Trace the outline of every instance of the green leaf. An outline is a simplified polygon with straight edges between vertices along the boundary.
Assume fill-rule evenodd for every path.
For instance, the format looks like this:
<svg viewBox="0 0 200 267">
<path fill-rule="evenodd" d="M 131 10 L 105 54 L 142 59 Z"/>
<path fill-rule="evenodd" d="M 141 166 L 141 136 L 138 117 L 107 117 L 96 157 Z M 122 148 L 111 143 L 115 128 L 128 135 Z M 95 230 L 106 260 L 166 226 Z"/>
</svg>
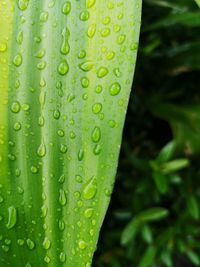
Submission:
<svg viewBox="0 0 200 267">
<path fill-rule="evenodd" d="M 178 24 L 190 27 L 199 27 L 200 25 L 200 13 L 198 12 L 180 12 L 182 13 L 175 14 L 171 14 L 164 18 L 154 23 L 146 28 L 146 30 L 154 30 L 159 29 L 165 27 L 173 26 L 177 24 Z"/>
<path fill-rule="evenodd" d="M 200 0 L 195 0 L 195 1 L 200 8 Z"/>
<path fill-rule="evenodd" d="M 124 245 L 125 245 L 131 240 L 134 238 L 140 228 L 140 226 L 144 223 L 146 223 L 156 221 L 163 219 L 169 215 L 169 211 L 168 210 L 164 208 L 156 207 L 157 208 L 152 208 L 141 212 L 136 215 L 128 224 L 125 228 L 122 233 L 121 239 L 121 243 Z"/>
<path fill-rule="evenodd" d="M 151 244 L 153 241 L 153 237 L 151 227 L 150 229 L 149 225 L 145 224 L 142 228 L 142 232 L 141 230 L 142 236 L 144 240 L 147 244 Z"/>
<path fill-rule="evenodd" d="M 189 250 L 191 251 L 187 251 L 187 255 L 190 260 L 195 266 L 199 266 L 200 264 L 200 259 L 198 254 L 193 251 Z"/>
<path fill-rule="evenodd" d="M 61 0 L 57 1 L 51 0 L 32 1 L 28 0 L 9 0 L 0 2 L 0 199 L 0 233 L 2 241 L 0 248 L 0 266 L 33 267 L 39 266 L 58 267 L 90 267 L 101 227 L 110 201 L 117 168 L 125 116 L 132 83 L 137 53 L 141 16 L 141 0 L 116 1 L 96 0 L 72 1 Z M 1 246 L 5 239 L 8 245 Z"/>
<path fill-rule="evenodd" d="M 180 170 L 189 166 L 189 160 L 187 159 L 178 159 L 164 163 L 160 166 L 162 173 L 166 174 L 175 172 Z"/>
<path fill-rule="evenodd" d="M 153 178 L 155 182 L 156 186 L 158 190 L 161 194 L 165 194 L 168 190 L 168 178 L 165 174 L 161 174 L 163 173 L 156 171 L 158 172 L 153 172 Z"/>
<path fill-rule="evenodd" d="M 176 145 L 175 141 L 172 141 L 170 142 L 163 147 L 158 156 L 156 160 L 160 163 L 166 162 L 170 160 L 173 156 L 176 149 Z"/>
<path fill-rule="evenodd" d="M 121 239 L 121 243 L 122 245 L 126 245 L 131 240 L 133 240 L 137 233 L 139 229 L 139 223 L 137 219 L 133 219 L 126 227 L 123 231 L 122 234 Z"/>
<path fill-rule="evenodd" d="M 159 207 L 155 207 L 155 208 L 148 209 L 139 213 L 136 217 L 140 222 L 150 222 L 160 220 L 165 218 L 169 215 L 169 211 L 167 209 Z"/>
<path fill-rule="evenodd" d="M 140 262 L 139 267 L 149 267 L 153 262 L 156 255 L 157 250 L 156 247 L 152 246 L 151 246 L 149 247 L 148 247 L 142 258 Z"/>
<path fill-rule="evenodd" d="M 197 199 L 194 196 L 190 196 L 187 200 L 187 202 L 188 210 L 191 216 L 196 220 L 200 219 L 199 218 L 199 207 Z"/>
<path fill-rule="evenodd" d="M 159 101 L 151 101 L 150 108 L 153 113 L 157 116 L 168 121 L 171 125 L 173 132 L 175 141 L 179 147 L 183 148 L 187 154 L 199 153 L 200 149 L 199 135 L 200 133 L 200 105 L 187 106 L 175 105 L 167 103 L 163 103 Z"/>
</svg>

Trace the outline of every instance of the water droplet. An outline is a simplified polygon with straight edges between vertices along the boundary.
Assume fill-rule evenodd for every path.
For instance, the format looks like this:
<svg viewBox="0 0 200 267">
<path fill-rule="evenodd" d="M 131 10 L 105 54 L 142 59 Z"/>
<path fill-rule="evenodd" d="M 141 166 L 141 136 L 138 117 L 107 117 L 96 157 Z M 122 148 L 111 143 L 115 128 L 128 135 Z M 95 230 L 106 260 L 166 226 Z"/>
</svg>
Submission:
<svg viewBox="0 0 200 267">
<path fill-rule="evenodd" d="M 42 70 L 45 69 L 46 65 L 46 62 L 44 61 L 40 62 L 37 64 L 37 66 L 38 70 Z"/>
<path fill-rule="evenodd" d="M 19 102 L 17 100 L 15 103 L 14 101 L 11 107 L 11 111 L 14 113 L 18 113 L 20 111 L 21 107 Z"/>
<path fill-rule="evenodd" d="M 89 208 L 85 210 L 84 214 L 86 218 L 91 218 L 93 214 L 93 210 L 94 212 L 93 208 Z"/>
<path fill-rule="evenodd" d="M 63 252 L 61 252 L 59 256 L 60 262 L 64 263 L 66 260 L 66 254 Z"/>
<path fill-rule="evenodd" d="M 92 108 L 93 113 L 96 114 L 100 113 L 102 109 L 102 104 L 100 103 L 95 103 Z"/>
<path fill-rule="evenodd" d="M 117 42 L 120 46 L 121 45 L 123 44 L 126 38 L 126 35 L 122 34 L 118 37 Z"/>
<path fill-rule="evenodd" d="M 47 11 L 45 11 L 41 13 L 40 16 L 40 21 L 42 22 L 46 22 L 48 19 L 49 15 Z"/>
<path fill-rule="evenodd" d="M 26 241 L 27 245 L 30 250 L 33 250 L 35 248 L 35 244 L 32 240 L 28 238 Z"/>
<path fill-rule="evenodd" d="M 31 172 L 34 174 L 38 173 L 38 168 L 35 166 L 31 166 Z"/>
<path fill-rule="evenodd" d="M 19 246 L 23 246 L 25 242 L 23 239 L 18 239 L 17 242 Z"/>
<path fill-rule="evenodd" d="M 68 73 L 69 69 L 69 66 L 66 60 L 64 60 L 59 64 L 58 69 L 58 71 L 60 75 L 64 75 Z"/>
<path fill-rule="evenodd" d="M 5 52 L 7 49 L 7 44 L 6 43 L 2 43 L 1 41 L 0 46 L 0 52 Z"/>
<path fill-rule="evenodd" d="M 79 248 L 82 250 L 83 250 L 87 247 L 87 243 L 83 240 L 80 240 L 78 243 Z"/>
<path fill-rule="evenodd" d="M 61 153 L 65 154 L 67 152 L 68 148 L 66 145 L 62 144 L 61 143 L 60 148 Z"/>
<path fill-rule="evenodd" d="M 118 95 L 121 90 L 121 85 L 117 82 L 116 82 L 112 84 L 109 89 L 110 95 L 114 96 Z"/>
<path fill-rule="evenodd" d="M 87 53 L 83 50 L 81 50 L 78 55 L 78 58 L 81 59 L 85 58 L 86 54 Z"/>
<path fill-rule="evenodd" d="M 29 0 L 18 0 L 18 5 L 19 9 L 23 11 L 27 9 L 28 8 Z"/>
<path fill-rule="evenodd" d="M 44 260 L 46 263 L 50 263 L 51 260 L 49 256 L 46 255 L 44 258 Z"/>
<path fill-rule="evenodd" d="M 44 143 L 41 143 L 37 151 L 38 156 L 40 157 L 44 157 L 46 154 L 46 147 Z"/>
<path fill-rule="evenodd" d="M 81 84 L 83 88 L 88 88 L 89 87 L 89 83 L 90 83 L 88 78 L 84 77 L 82 78 L 81 79 Z"/>
<path fill-rule="evenodd" d="M 20 122 L 16 122 L 14 125 L 14 129 L 15 131 L 19 131 L 21 128 L 21 123 Z"/>
<path fill-rule="evenodd" d="M 76 178 L 76 182 L 81 183 L 83 182 L 83 180 L 82 176 L 78 175 L 76 175 L 75 180 Z"/>
<path fill-rule="evenodd" d="M 81 161 L 83 160 L 84 156 L 84 150 L 82 149 L 80 149 L 78 153 L 78 160 Z"/>
<path fill-rule="evenodd" d="M 86 0 L 86 7 L 89 8 L 93 7 L 95 5 L 96 1 L 97 0 Z"/>
<path fill-rule="evenodd" d="M 45 238 L 43 242 L 43 246 L 45 250 L 48 250 L 50 248 L 51 244 L 50 240 L 46 237 Z"/>
<path fill-rule="evenodd" d="M 104 37 L 108 37 L 106 36 L 110 35 L 110 28 L 105 28 L 101 30 L 101 36 Z"/>
<path fill-rule="evenodd" d="M 84 188 L 83 191 L 83 197 L 88 200 L 93 199 L 95 196 L 97 192 L 97 188 L 96 179 L 95 177 L 92 177 L 87 183 Z"/>
<path fill-rule="evenodd" d="M 86 10 L 81 12 L 79 18 L 81 19 L 79 20 L 86 21 L 89 19 L 90 16 L 90 13 Z"/>
<path fill-rule="evenodd" d="M 13 62 L 16 67 L 18 67 L 22 64 L 23 58 L 22 60 L 22 55 L 20 54 L 18 54 L 14 57 Z"/>
<path fill-rule="evenodd" d="M 93 25 L 89 26 L 87 33 L 88 37 L 91 38 L 95 35 L 96 31 L 96 24 L 91 24 Z"/>
<path fill-rule="evenodd" d="M 64 3 L 62 7 L 62 13 L 66 15 L 68 15 L 70 13 L 71 9 L 71 2 L 68 1 Z"/>
<path fill-rule="evenodd" d="M 59 183 L 63 184 L 65 181 L 65 175 L 63 173 L 58 180 Z"/>
<path fill-rule="evenodd" d="M 101 147 L 98 143 L 94 148 L 93 152 L 95 155 L 99 155 L 101 152 Z"/>
<path fill-rule="evenodd" d="M 106 76 L 108 73 L 108 69 L 104 67 L 100 67 L 97 72 L 97 76 L 98 78 L 102 78 Z"/>
<path fill-rule="evenodd" d="M 102 92 L 103 89 L 101 85 L 98 85 L 95 89 L 96 93 L 98 93 L 98 94 Z"/>
<path fill-rule="evenodd" d="M 60 189 L 59 194 L 59 203 L 63 206 L 65 206 L 67 202 L 66 194 L 64 190 L 62 189 Z"/>
<path fill-rule="evenodd" d="M 99 127 L 95 127 L 92 133 L 92 141 L 96 143 L 100 141 L 99 140 L 101 139 L 101 131 Z"/>
<path fill-rule="evenodd" d="M 60 111 L 58 109 L 53 112 L 53 116 L 57 121 L 60 117 Z"/>
<path fill-rule="evenodd" d="M 80 64 L 79 65 L 80 69 L 86 72 L 91 70 L 92 69 L 94 64 L 92 64 L 94 63 L 90 61 L 86 61 Z"/>
<path fill-rule="evenodd" d="M 6 225 L 7 228 L 10 229 L 12 228 L 16 225 L 17 221 L 17 211 L 15 207 L 14 206 L 10 206 L 8 209 L 8 223 Z"/>
<path fill-rule="evenodd" d="M 57 131 L 58 136 L 63 137 L 64 137 L 65 133 L 62 129 L 61 129 Z"/>
<path fill-rule="evenodd" d="M 67 55 L 70 51 L 70 47 L 68 41 L 70 34 L 69 30 L 66 28 L 64 28 L 62 32 L 63 42 L 61 48 L 61 53 L 65 55 Z"/>
</svg>

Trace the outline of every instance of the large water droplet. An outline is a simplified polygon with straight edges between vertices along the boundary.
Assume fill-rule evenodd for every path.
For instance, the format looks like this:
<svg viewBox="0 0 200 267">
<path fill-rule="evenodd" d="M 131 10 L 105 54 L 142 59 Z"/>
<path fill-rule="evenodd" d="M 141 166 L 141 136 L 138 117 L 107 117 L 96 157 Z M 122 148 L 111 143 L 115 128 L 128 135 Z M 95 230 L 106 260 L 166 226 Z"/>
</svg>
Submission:
<svg viewBox="0 0 200 267">
<path fill-rule="evenodd" d="M 12 206 L 8 208 L 8 223 L 6 225 L 7 228 L 10 229 L 14 227 L 16 225 L 17 221 L 17 211 L 15 207 L 13 206 Z"/>
<path fill-rule="evenodd" d="M 95 177 L 92 177 L 87 183 L 84 188 L 83 193 L 83 197 L 88 200 L 93 199 L 95 196 L 97 192 L 97 188 L 96 179 Z"/>
</svg>

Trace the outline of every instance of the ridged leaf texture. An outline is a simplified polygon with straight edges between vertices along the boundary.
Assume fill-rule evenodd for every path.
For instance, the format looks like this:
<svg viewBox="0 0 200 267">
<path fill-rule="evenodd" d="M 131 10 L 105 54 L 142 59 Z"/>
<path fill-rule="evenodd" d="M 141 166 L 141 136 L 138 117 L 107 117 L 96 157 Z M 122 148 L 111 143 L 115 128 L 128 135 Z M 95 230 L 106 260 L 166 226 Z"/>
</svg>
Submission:
<svg viewBox="0 0 200 267">
<path fill-rule="evenodd" d="M 141 0 L 78 0 L 71 1 L 55 0 L 0 0 L 0 266 L 23 267 L 90 267 L 96 247 L 100 229 L 109 203 L 115 178 L 124 121 L 131 87 L 138 45 L 141 9 Z"/>
</svg>

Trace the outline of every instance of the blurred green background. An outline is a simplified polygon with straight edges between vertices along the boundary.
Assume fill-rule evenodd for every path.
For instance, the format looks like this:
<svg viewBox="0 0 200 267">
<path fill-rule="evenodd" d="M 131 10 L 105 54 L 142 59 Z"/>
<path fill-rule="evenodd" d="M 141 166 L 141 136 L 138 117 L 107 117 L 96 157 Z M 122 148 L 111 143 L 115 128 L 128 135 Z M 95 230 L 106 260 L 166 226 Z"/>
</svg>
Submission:
<svg viewBox="0 0 200 267">
<path fill-rule="evenodd" d="M 185 267 L 200 266 L 200 212 L 199 208 L 200 198 L 200 64 L 200 11 L 197 5 L 199 1 L 185 0 L 143 0 L 143 15 L 140 44 L 135 78 L 127 116 L 116 183 L 110 206 L 102 229 L 94 263 L 94 267 Z"/>
</svg>

